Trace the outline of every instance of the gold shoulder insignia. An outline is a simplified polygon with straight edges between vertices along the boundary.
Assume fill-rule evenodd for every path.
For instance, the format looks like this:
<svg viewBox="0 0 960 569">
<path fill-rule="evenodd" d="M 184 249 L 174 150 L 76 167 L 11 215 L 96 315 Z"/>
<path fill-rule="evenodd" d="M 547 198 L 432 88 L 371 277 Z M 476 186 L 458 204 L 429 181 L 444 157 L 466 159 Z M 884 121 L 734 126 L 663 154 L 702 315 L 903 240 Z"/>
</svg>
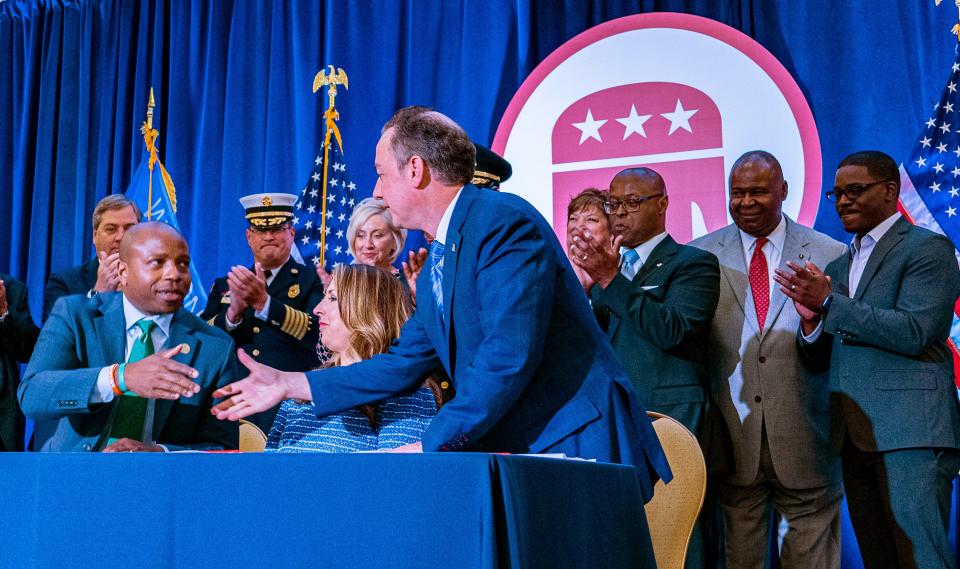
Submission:
<svg viewBox="0 0 960 569">
<path fill-rule="evenodd" d="M 300 293 L 300 288 L 298 284 L 293 284 L 288 290 L 288 297 L 292 299 L 297 297 Z"/>
</svg>

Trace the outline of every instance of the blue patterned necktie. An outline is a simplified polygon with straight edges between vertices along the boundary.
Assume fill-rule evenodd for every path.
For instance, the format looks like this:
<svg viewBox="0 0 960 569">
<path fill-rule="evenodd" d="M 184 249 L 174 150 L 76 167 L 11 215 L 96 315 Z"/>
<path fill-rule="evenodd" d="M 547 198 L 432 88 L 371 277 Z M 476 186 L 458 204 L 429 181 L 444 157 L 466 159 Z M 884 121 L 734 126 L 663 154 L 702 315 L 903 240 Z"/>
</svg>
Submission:
<svg viewBox="0 0 960 569">
<path fill-rule="evenodd" d="M 628 280 L 632 280 L 638 271 L 636 264 L 639 259 L 639 255 L 635 249 L 629 248 L 624 251 L 622 255 L 622 259 L 621 272 Z"/>
<path fill-rule="evenodd" d="M 442 280 L 443 264 L 444 244 L 438 240 L 434 240 L 431 245 L 430 256 L 431 265 L 430 272 L 433 294 L 440 314 L 443 315 L 443 301 Z"/>
</svg>

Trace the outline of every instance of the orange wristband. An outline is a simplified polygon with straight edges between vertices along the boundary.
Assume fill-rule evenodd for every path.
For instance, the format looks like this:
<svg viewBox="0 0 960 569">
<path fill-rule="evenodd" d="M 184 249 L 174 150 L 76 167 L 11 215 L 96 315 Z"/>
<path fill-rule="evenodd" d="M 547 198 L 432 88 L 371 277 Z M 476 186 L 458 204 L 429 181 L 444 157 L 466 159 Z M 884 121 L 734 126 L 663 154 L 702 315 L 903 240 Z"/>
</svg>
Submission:
<svg viewBox="0 0 960 569">
<path fill-rule="evenodd" d="M 118 372 L 119 364 L 113 364 L 110 369 L 110 373 L 111 383 L 112 390 L 115 396 L 119 396 L 123 395 L 123 391 L 120 388 L 118 381 L 118 377 L 117 372 Z"/>
</svg>

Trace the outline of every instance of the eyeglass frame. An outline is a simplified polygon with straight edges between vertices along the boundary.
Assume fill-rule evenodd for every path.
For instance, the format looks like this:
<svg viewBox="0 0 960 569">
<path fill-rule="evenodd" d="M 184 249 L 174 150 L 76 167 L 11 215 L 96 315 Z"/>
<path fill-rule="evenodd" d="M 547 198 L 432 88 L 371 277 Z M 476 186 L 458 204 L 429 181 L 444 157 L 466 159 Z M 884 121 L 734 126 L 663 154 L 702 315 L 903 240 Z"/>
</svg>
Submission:
<svg viewBox="0 0 960 569">
<path fill-rule="evenodd" d="M 865 192 L 872 187 L 884 183 L 892 182 L 894 180 L 884 179 L 865 184 L 853 184 L 844 188 L 838 188 L 836 187 L 826 192 L 825 196 L 827 200 L 832 203 L 836 203 L 845 194 L 850 201 L 855 201 Z M 855 190 L 851 192 L 852 188 L 860 188 Z M 839 193 L 836 191 L 839 189 Z"/>
<path fill-rule="evenodd" d="M 249 228 L 252 232 L 260 235 L 271 234 L 275 234 L 280 233 L 289 229 L 293 227 L 292 222 L 287 221 L 280 225 L 267 228 L 263 228 L 252 225 L 249 226 Z"/>
<path fill-rule="evenodd" d="M 640 210 L 641 205 L 650 200 L 664 197 L 666 193 L 662 193 L 649 196 L 631 197 L 625 200 L 613 201 L 604 201 L 602 205 L 603 210 L 606 214 L 611 215 L 617 212 L 622 207 L 626 213 L 634 213 Z M 634 201 L 637 205 L 631 207 L 626 204 L 630 201 Z"/>
</svg>

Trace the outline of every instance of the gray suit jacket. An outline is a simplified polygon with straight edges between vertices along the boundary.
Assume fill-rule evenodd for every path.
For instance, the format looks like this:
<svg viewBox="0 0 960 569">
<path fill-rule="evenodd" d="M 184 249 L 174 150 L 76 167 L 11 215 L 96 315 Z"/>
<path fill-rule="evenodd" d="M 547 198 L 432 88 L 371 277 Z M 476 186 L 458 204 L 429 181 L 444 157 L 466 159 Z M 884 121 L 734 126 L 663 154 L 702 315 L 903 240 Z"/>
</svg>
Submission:
<svg viewBox="0 0 960 569">
<path fill-rule="evenodd" d="M 712 399 L 728 429 L 735 469 L 728 477 L 727 483 L 744 486 L 753 482 L 758 471 L 762 428 L 765 422 L 772 461 L 781 483 L 790 488 L 809 488 L 827 485 L 839 479 L 838 462 L 828 447 L 829 425 L 829 399 L 826 373 L 814 374 L 801 361 L 796 344 L 799 317 L 791 301 L 775 285 L 764 330 L 760 330 L 748 281 L 748 272 L 738 228 L 732 224 L 690 243 L 717 254 L 721 267 L 720 301 L 712 323 L 709 351 Z M 782 265 L 791 260 L 797 263 L 812 261 L 821 268 L 844 252 L 845 246 L 827 236 L 787 219 Z"/>
<path fill-rule="evenodd" d="M 84 451 L 99 450 L 112 423 L 118 399 L 105 404 L 88 404 L 99 373 L 103 367 L 124 361 L 124 319 L 121 293 L 103 293 L 88 299 L 83 296 L 68 296 L 57 302 L 42 330 L 24 379 L 17 392 L 20 404 L 25 415 L 36 420 L 34 447 L 42 451 Z M 169 448 L 216 449 L 238 447 L 238 431 L 236 423 L 219 421 L 209 413 L 213 402 L 212 394 L 218 387 L 239 379 L 239 366 L 232 341 L 226 333 L 210 326 L 183 308 L 173 316 L 167 346 L 186 343 L 190 348 L 173 358 L 198 370 L 201 389 L 197 395 L 175 401 L 155 399 L 153 439 Z"/>
<path fill-rule="evenodd" d="M 804 356 L 811 364 L 829 370 L 832 414 L 831 445 L 839 453 L 847 434 L 859 449 L 870 452 L 923 447 L 960 448 L 960 412 L 955 384 L 952 354 L 946 343 L 952 324 L 954 304 L 960 292 L 960 274 L 953 244 L 945 237 L 912 225 L 900 218 L 877 243 L 864 269 L 855 295 L 851 299 L 848 284 L 850 255 L 843 255 L 827 267 L 826 272 L 832 279 L 833 302 L 824 320 L 823 333 L 812 346 L 797 338 Z"/>
</svg>

